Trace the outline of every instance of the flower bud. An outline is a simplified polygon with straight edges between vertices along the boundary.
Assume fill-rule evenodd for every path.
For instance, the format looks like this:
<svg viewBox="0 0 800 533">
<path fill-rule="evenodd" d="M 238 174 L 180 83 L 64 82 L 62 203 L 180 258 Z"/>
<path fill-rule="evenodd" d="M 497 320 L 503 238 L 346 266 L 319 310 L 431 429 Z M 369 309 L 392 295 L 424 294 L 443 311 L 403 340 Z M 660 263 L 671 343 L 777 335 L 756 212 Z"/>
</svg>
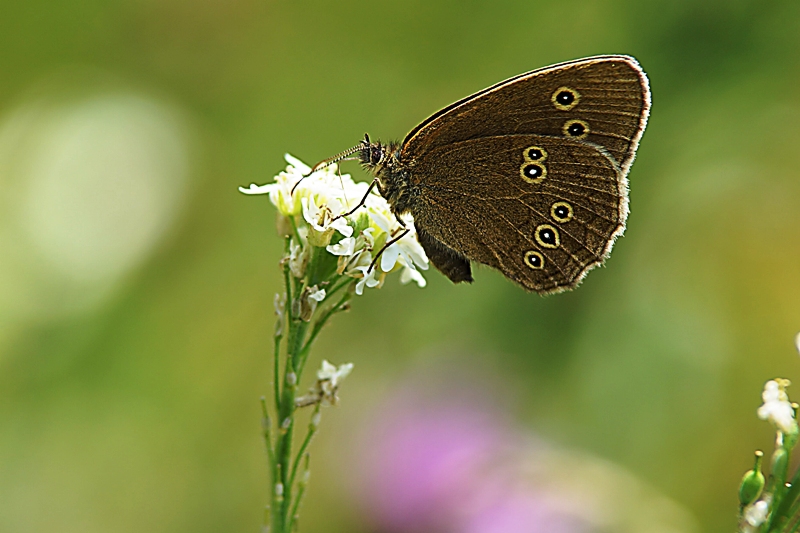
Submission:
<svg viewBox="0 0 800 533">
<path fill-rule="evenodd" d="M 307 322 L 311 320 L 313 314 L 316 309 L 318 304 L 324 300 L 326 296 L 326 289 L 318 289 L 317 285 L 310 287 L 306 287 L 303 291 L 299 300 L 300 302 L 300 310 L 299 315 L 301 319 Z"/>
<path fill-rule="evenodd" d="M 334 228 L 329 228 L 323 231 L 319 231 L 313 227 L 309 227 L 307 238 L 310 245 L 317 247 L 327 247 L 330 243 L 334 232 Z"/>
<path fill-rule="evenodd" d="M 742 506 L 746 506 L 752 504 L 760 495 L 765 483 L 765 479 L 760 469 L 760 465 L 764 454 L 759 450 L 755 452 L 755 463 L 753 469 L 745 473 L 740 484 L 739 493 L 740 502 Z"/>
<path fill-rule="evenodd" d="M 291 273 L 297 278 L 299 279 L 304 277 L 306 268 L 310 257 L 309 248 L 301 243 L 295 243 L 294 238 L 290 244 L 289 264 Z"/>
<path fill-rule="evenodd" d="M 279 236 L 283 237 L 287 237 L 293 235 L 293 227 L 291 222 L 287 216 L 278 210 L 276 218 L 276 229 Z"/>
<path fill-rule="evenodd" d="M 783 487 L 786 480 L 788 470 L 789 454 L 787 450 L 782 446 L 776 449 L 773 454 L 771 460 L 771 473 L 774 478 L 775 487 Z"/>
</svg>

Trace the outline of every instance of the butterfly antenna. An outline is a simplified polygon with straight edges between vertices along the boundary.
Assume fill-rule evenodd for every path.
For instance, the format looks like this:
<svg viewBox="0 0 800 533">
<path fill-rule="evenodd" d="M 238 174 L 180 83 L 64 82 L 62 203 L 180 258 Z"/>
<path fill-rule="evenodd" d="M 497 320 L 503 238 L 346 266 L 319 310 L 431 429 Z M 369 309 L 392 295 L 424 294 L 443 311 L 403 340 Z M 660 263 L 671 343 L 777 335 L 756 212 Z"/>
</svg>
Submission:
<svg viewBox="0 0 800 533">
<path fill-rule="evenodd" d="M 301 181 L 315 172 L 343 160 L 349 159 L 353 154 L 358 152 L 364 148 L 365 141 L 361 141 L 359 144 L 332 157 L 319 162 L 316 164 L 305 174 L 301 178 L 294 186 L 291 192 L 293 193 Z M 367 136 L 366 140 L 368 146 L 368 138 Z"/>
</svg>

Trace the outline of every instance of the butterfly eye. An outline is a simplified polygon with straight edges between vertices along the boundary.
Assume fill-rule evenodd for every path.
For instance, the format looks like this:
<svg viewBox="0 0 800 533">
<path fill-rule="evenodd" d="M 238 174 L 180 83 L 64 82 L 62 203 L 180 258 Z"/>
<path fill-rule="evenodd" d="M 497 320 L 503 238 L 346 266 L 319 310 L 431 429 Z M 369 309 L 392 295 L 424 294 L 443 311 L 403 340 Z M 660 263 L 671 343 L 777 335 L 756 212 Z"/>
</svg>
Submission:
<svg viewBox="0 0 800 533">
<path fill-rule="evenodd" d="M 544 265 L 544 258 L 542 254 L 536 251 L 531 251 L 526 252 L 524 256 L 524 261 L 526 265 L 532 269 L 537 270 L 543 269 Z"/>
<path fill-rule="evenodd" d="M 573 109 L 578 103 L 580 99 L 579 93 L 574 89 L 567 87 L 561 87 L 554 92 L 551 98 L 552 103 L 558 110 L 567 111 Z"/>
<path fill-rule="evenodd" d="M 526 160 L 531 161 L 544 161 L 547 157 L 547 151 L 540 147 L 535 146 L 526 149 L 523 155 Z"/>
<path fill-rule="evenodd" d="M 546 167 L 540 164 L 534 163 L 527 163 L 522 165 L 520 172 L 523 179 L 530 183 L 540 183 L 547 173 Z"/>
<path fill-rule="evenodd" d="M 589 125 L 585 121 L 579 120 L 569 120 L 565 122 L 563 129 L 563 133 L 567 136 L 578 139 L 582 139 L 587 137 L 590 131 Z"/>
<path fill-rule="evenodd" d="M 536 241 L 542 246 L 546 248 L 557 248 L 560 244 L 560 237 L 556 228 L 548 224 L 542 224 L 537 227 L 534 234 Z"/>
<path fill-rule="evenodd" d="M 569 203 L 565 202 L 555 202 L 551 207 L 551 215 L 553 219 L 557 222 L 562 223 L 569 222 L 573 217 L 573 211 L 572 207 Z"/>
</svg>

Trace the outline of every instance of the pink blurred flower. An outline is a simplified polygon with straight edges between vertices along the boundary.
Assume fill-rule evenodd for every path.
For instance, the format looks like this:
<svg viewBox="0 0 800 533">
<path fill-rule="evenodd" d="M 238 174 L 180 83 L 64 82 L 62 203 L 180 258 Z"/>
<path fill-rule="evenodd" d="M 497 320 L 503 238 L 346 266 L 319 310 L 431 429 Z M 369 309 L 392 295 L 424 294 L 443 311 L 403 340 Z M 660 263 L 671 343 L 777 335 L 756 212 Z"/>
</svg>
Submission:
<svg viewBox="0 0 800 533">
<path fill-rule="evenodd" d="M 531 436 L 530 432 L 506 421 L 507 409 L 498 409 L 488 398 L 497 398 L 490 373 L 478 372 L 479 379 L 455 375 L 464 370 L 464 365 L 448 366 L 443 373 L 429 371 L 403 378 L 399 390 L 376 408 L 373 417 L 363 425 L 359 444 L 352 447 L 356 455 L 349 464 L 348 477 L 359 484 L 361 512 L 375 532 L 386 533 L 556 533 L 625 532 L 656 533 L 661 532 L 696 533 L 700 530 L 693 516 L 681 506 L 615 464 L 576 450 L 561 449 Z"/>
<path fill-rule="evenodd" d="M 426 398 L 423 391 L 412 388 L 399 394 L 390 404 L 379 409 L 380 419 L 369 424 L 363 444 L 365 451 L 359 455 L 364 510 L 379 531 L 398 533 L 430 532 L 453 533 L 582 533 L 589 530 L 578 518 L 565 513 L 562 506 L 553 506 L 547 496 L 524 488 L 520 490 L 511 475 L 520 438 L 487 402 L 466 392 L 453 394 L 452 391 L 434 399 Z"/>
<path fill-rule="evenodd" d="M 468 515 L 463 525 L 458 529 L 459 533 L 571 533 L 588 532 L 594 530 L 579 518 L 548 502 L 550 498 L 541 493 L 508 490 L 496 495 L 494 501 Z"/>
<path fill-rule="evenodd" d="M 503 431 L 484 411 L 468 407 L 431 407 L 419 410 L 398 405 L 393 409 L 383 410 L 384 418 L 377 426 L 373 426 L 363 476 L 367 506 L 373 518 L 387 531 L 405 532 L 445 528 L 462 501 L 469 497 L 480 471 L 501 451 L 504 443 Z"/>
</svg>

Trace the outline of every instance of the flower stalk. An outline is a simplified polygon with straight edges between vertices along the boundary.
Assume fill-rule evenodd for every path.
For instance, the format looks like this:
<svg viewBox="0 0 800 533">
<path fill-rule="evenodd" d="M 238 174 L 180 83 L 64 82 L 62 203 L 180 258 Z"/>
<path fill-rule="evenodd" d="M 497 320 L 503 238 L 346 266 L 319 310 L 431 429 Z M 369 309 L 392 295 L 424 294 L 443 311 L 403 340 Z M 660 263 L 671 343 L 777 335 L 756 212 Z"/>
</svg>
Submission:
<svg viewBox="0 0 800 533">
<path fill-rule="evenodd" d="M 792 533 L 800 530 L 800 467 L 795 471 L 791 479 L 788 479 L 790 455 L 798 440 L 799 429 L 796 417 L 798 405 L 790 402 L 786 390 L 790 384 L 789 379 L 777 378 L 766 382 L 762 396 L 763 404 L 757 411 L 759 418 L 769 421 L 776 430 L 775 448 L 769 462 L 769 472 L 766 479 L 761 471 L 763 452 L 756 451 L 754 467 L 743 476 L 739 489 L 740 506 L 738 531 L 742 533 Z"/>
<path fill-rule="evenodd" d="M 335 164 L 314 172 L 305 164 L 287 154 L 288 167 L 270 184 L 239 189 L 244 194 L 267 194 L 278 211 L 278 232 L 284 239 L 284 252 L 281 261 L 283 290 L 276 295 L 274 302 L 276 318 L 274 333 L 272 406 L 262 397 L 263 432 L 270 469 L 270 504 L 265 516 L 265 530 L 271 533 L 287 533 L 297 528 L 299 513 L 310 475 L 310 455 L 308 449 L 319 427 L 323 407 L 337 405 L 339 386 L 352 370 L 353 364 L 334 365 L 324 359 L 307 394 L 298 397 L 298 391 L 311 350 L 321 331 L 333 316 L 348 309 L 353 298 L 362 295 L 366 288 L 380 288 L 388 274 L 397 271 L 403 284 L 413 280 L 423 288 L 426 282 L 419 271 L 427 269 L 428 261 L 414 234 L 411 220 L 399 221 L 381 196 L 368 192 L 367 184 L 353 182 L 349 175 L 339 175 Z M 293 446 L 298 414 L 303 410 L 311 413 L 304 437 L 296 451 Z M 411 228 L 403 237 L 391 242 L 407 228 Z M 363 201 L 363 207 L 350 214 L 351 210 Z"/>
</svg>

